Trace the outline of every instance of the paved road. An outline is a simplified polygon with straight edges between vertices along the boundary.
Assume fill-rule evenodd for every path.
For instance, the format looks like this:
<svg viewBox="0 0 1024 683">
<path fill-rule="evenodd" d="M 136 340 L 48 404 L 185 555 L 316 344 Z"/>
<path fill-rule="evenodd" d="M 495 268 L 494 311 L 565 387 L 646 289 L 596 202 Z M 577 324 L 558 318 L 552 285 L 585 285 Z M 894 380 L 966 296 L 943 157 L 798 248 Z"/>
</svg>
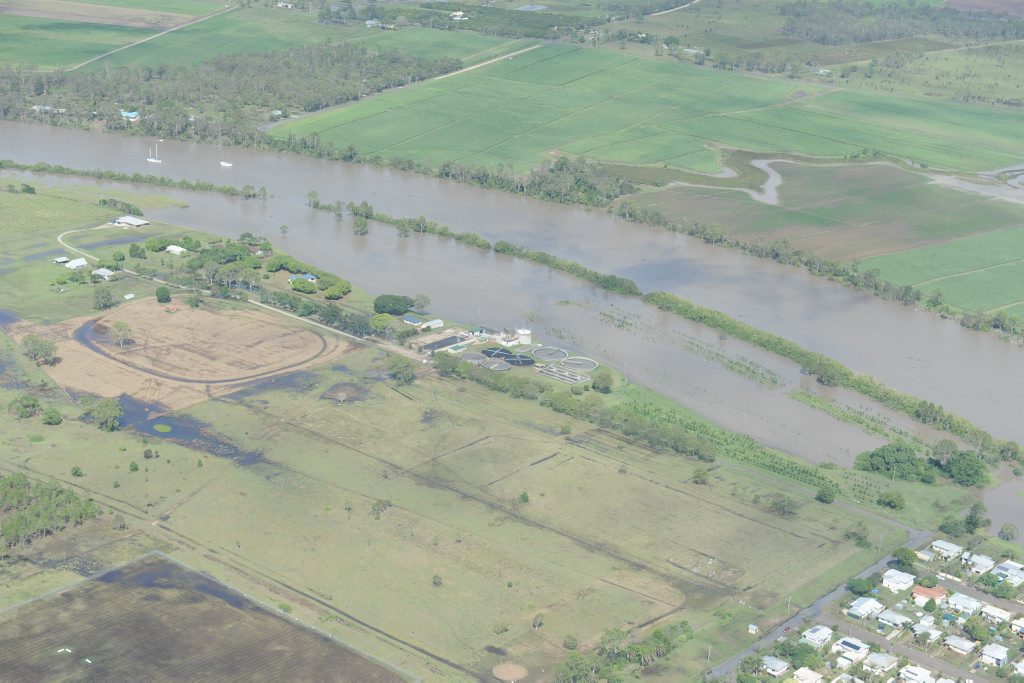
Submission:
<svg viewBox="0 0 1024 683">
<path fill-rule="evenodd" d="M 988 594 L 974 587 L 948 579 L 940 579 L 939 584 L 952 592 L 959 592 L 1008 611 L 1014 615 L 1018 615 L 1024 612 L 1024 604 L 1011 600 L 999 598 Z"/>
<path fill-rule="evenodd" d="M 933 657 L 907 645 L 895 644 L 858 625 L 834 619 L 828 623 L 838 632 L 856 637 L 867 642 L 879 643 L 884 649 L 897 656 L 906 656 L 913 663 L 943 674 L 955 680 L 963 680 L 969 678 L 976 683 L 988 683 L 989 679 L 977 673 L 970 673 L 948 662 Z"/>
<path fill-rule="evenodd" d="M 828 605 L 842 598 L 846 593 L 846 586 L 844 582 L 767 633 L 759 640 L 742 651 L 734 655 L 724 662 L 707 671 L 707 678 L 714 680 L 733 680 L 736 669 L 743 659 L 763 649 L 767 649 L 779 638 L 785 636 L 787 627 L 793 629 L 801 627 L 805 621 L 817 619 Z M 914 548 L 920 547 L 931 542 L 934 532 L 907 528 L 910 534 L 907 545 Z M 892 556 L 886 556 L 858 574 L 856 578 L 865 578 L 876 572 L 885 570 Z"/>
</svg>

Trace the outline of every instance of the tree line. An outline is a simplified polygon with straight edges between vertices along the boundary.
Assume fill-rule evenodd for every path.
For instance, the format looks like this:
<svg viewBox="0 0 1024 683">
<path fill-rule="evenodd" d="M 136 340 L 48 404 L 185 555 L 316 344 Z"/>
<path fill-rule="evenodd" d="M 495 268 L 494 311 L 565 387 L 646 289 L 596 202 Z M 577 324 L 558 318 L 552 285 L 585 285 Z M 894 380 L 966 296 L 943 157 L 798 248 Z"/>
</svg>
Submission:
<svg viewBox="0 0 1024 683">
<path fill-rule="evenodd" d="M 45 482 L 32 481 L 22 473 L 16 473 L 6 477 L 0 475 L 0 540 L 7 548 L 28 544 L 34 539 L 52 534 L 71 526 L 79 525 L 100 513 L 98 505 L 90 499 L 82 499 L 70 489 L 63 487 L 55 481 Z"/>
<path fill-rule="evenodd" d="M 779 13 L 787 19 L 782 34 L 825 45 L 839 45 L 880 41 L 935 34 L 951 39 L 978 41 L 1009 41 L 1024 39 L 1024 19 L 984 12 L 964 12 L 949 8 L 931 6 L 924 3 L 904 2 L 879 3 L 868 0 L 832 0 L 826 3 L 815 0 L 798 0 L 779 6 Z"/>
<path fill-rule="evenodd" d="M 328 42 L 265 53 L 222 55 L 195 66 L 133 65 L 92 71 L 46 72 L 10 67 L 0 69 L 0 118 L 22 120 L 44 118 L 77 127 L 102 119 L 108 130 L 158 137 L 222 140 L 234 144 L 256 144 L 260 125 L 266 122 L 272 111 L 315 111 L 462 68 L 460 60 L 449 58 L 425 58 L 394 51 L 371 50 L 363 46 Z M 125 110 L 140 112 L 135 122 L 120 113 Z M 54 108 L 42 114 L 31 108 L 35 104 Z"/>
</svg>

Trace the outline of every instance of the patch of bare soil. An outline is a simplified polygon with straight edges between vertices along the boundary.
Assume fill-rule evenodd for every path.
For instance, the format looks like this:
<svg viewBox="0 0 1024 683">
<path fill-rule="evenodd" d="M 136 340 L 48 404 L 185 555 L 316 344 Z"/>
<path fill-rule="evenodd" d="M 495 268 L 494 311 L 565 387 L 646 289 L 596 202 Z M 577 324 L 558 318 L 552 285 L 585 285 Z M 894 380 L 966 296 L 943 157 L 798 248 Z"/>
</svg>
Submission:
<svg viewBox="0 0 1024 683">
<path fill-rule="evenodd" d="M 67 0 L 5 0 L 0 6 L 0 14 L 6 14 L 29 17 L 140 28 L 167 29 L 190 21 L 192 17 L 185 15 L 166 12 L 74 2 Z"/>
<path fill-rule="evenodd" d="M 325 333 L 259 309 L 235 309 L 213 306 L 172 310 L 150 299 L 120 306 L 95 319 L 77 319 L 54 325 L 17 324 L 10 331 L 16 339 L 33 332 L 56 342 L 61 363 L 46 369 L 54 380 L 73 392 L 105 396 L 129 395 L 137 399 L 176 410 L 228 392 L 245 383 L 339 360 L 352 346 L 341 336 Z M 132 330 L 131 341 L 121 346 L 112 335 L 115 323 L 126 323 Z"/>
</svg>

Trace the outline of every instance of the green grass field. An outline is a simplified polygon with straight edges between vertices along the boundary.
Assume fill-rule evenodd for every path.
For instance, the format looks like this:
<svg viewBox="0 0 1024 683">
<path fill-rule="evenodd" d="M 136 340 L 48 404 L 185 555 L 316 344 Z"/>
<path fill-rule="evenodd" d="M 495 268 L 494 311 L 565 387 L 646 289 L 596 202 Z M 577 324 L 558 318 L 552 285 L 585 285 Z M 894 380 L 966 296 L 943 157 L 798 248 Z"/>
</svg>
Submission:
<svg viewBox="0 0 1024 683">
<path fill-rule="evenodd" d="M 841 157 L 870 149 L 936 167 L 973 171 L 1015 164 L 1024 154 L 1024 144 L 1017 142 L 1014 132 L 1024 121 L 1024 113 L 855 92 L 825 91 L 806 83 L 752 77 L 726 72 L 634 57 L 608 50 L 552 45 L 467 74 L 430 82 L 286 124 L 273 131 L 277 136 L 319 134 L 322 140 L 343 146 L 354 144 L 363 154 L 408 158 L 437 165 L 449 160 L 472 165 L 529 167 L 559 152 L 626 164 L 658 164 L 705 172 L 719 169 L 719 156 L 708 143 L 770 153 L 774 151 L 824 157 Z"/>
<path fill-rule="evenodd" d="M 1024 224 L 1024 210 L 1019 205 L 931 184 L 926 177 L 885 165 L 818 166 L 777 162 L 774 167 L 782 176 L 778 205 L 768 205 L 734 189 L 675 186 L 649 191 L 629 198 L 638 205 L 658 210 L 673 220 L 695 220 L 721 227 L 727 234 L 747 240 L 789 240 L 794 246 L 837 259 L 867 258 L 898 251 L 902 253 L 880 259 L 879 263 L 901 264 L 882 268 L 884 278 L 893 273 L 901 284 L 919 274 L 905 271 L 909 263 L 918 263 L 920 280 L 946 273 L 933 273 L 929 258 L 905 250 L 951 242 L 947 247 L 933 247 L 945 255 L 950 268 L 959 268 L 961 248 L 970 249 L 971 240 L 951 241 L 982 233 L 993 233 Z M 732 181 L 685 176 L 688 182 L 726 184 Z M 963 270 L 975 269 L 970 251 L 964 254 Z M 765 178 L 747 178 L 763 183 Z M 988 250 L 979 246 L 981 256 Z M 665 181 L 672 177 L 665 172 Z"/>
<path fill-rule="evenodd" d="M 91 312 L 94 285 L 88 284 L 54 284 L 57 278 L 68 275 L 70 271 L 52 263 L 53 258 L 60 256 L 75 258 L 79 255 L 62 248 L 56 237 L 65 231 L 92 228 L 119 214 L 114 210 L 98 206 L 95 190 L 72 186 L 49 188 L 37 186 L 35 195 L 0 191 L 0 212 L 6 217 L 0 228 L 1 245 L 0 254 L 0 307 L 22 318 L 38 321 L 57 321 Z M 167 206 L 171 200 L 155 195 L 140 195 L 112 190 L 103 196 L 132 202 L 143 207 Z M 124 275 L 108 284 L 118 299 L 125 294 L 151 290 L 150 284 L 131 276 Z M 97 233 L 85 238 L 86 232 L 67 237 L 68 243 L 74 245 L 100 238 Z M 102 231 L 102 239 L 126 237 L 125 230 Z M 21 178 L 0 178 L 0 188 L 10 183 L 20 188 Z M 152 232 L 136 235 L 140 241 L 167 228 L 152 226 Z M 111 248 L 103 251 L 102 256 L 113 252 Z"/>
<path fill-rule="evenodd" d="M 521 48 L 531 42 L 462 32 L 433 30 L 427 28 L 409 27 L 396 31 L 370 30 L 360 23 L 328 26 L 317 22 L 316 16 L 303 12 L 253 7 L 235 10 L 174 32 L 97 61 L 87 68 L 95 69 L 134 64 L 150 64 L 187 65 L 200 63 L 221 55 L 254 52 L 267 52 L 328 41 L 341 43 L 355 41 L 374 49 L 399 50 L 429 58 L 448 56 L 461 59 L 468 64 Z"/>
<path fill-rule="evenodd" d="M 914 285 L 927 295 L 937 289 L 943 292 L 946 302 L 958 308 L 970 311 L 987 311 L 1024 302 L 1024 229 L 1017 228 L 972 237 L 932 247 L 882 256 L 867 260 L 863 266 L 878 269 L 883 277 L 897 283 Z M 1018 305 L 1006 312 L 1017 315 L 1024 313 Z"/>
<path fill-rule="evenodd" d="M 131 43 L 153 34 L 153 31 L 147 29 L 6 15 L 0 23 L 0 64 L 19 65 L 35 65 L 45 67 L 70 67 L 114 49 Z"/>
</svg>

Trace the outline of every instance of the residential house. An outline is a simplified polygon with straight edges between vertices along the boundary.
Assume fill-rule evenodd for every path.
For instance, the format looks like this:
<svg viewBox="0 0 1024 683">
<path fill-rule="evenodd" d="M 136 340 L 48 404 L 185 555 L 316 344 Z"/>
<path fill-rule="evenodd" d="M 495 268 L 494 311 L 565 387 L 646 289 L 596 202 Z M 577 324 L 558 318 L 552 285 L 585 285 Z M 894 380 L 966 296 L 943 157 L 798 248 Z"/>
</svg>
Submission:
<svg viewBox="0 0 1024 683">
<path fill-rule="evenodd" d="M 875 652 L 868 655 L 863 664 L 865 671 L 872 674 L 882 674 L 892 670 L 898 665 L 898 658 L 888 653 Z"/>
<path fill-rule="evenodd" d="M 54 264 L 62 265 L 67 264 L 70 260 L 68 257 L 63 256 L 53 259 Z"/>
<path fill-rule="evenodd" d="M 179 256 L 183 255 L 187 253 L 187 249 L 177 245 L 168 245 L 165 249 L 165 251 Z"/>
<path fill-rule="evenodd" d="M 104 280 L 109 280 L 112 275 L 114 275 L 114 272 L 106 268 L 101 267 L 90 272 L 92 276 L 98 277 Z"/>
<path fill-rule="evenodd" d="M 1020 675 L 1024 675 L 1024 658 L 1014 664 L 1014 668 L 1013 670 L 1015 674 Z"/>
<path fill-rule="evenodd" d="M 914 586 L 915 576 L 911 574 L 894 569 L 889 569 L 883 575 L 883 579 L 882 583 L 883 587 L 888 588 L 891 592 L 896 593 L 910 589 Z"/>
<path fill-rule="evenodd" d="M 1010 627 L 1011 631 L 1019 636 L 1019 637 L 1024 638 L 1024 616 L 1016 619 L 1011 622 Z"/>
<path fill-rule="evenodd" d="M 931 671 L 922 667 L 913 665 L 907 665 L 902 668 L 899 673 L 899 679 L 907 683 L 935 683 L 935 679 L 932 675 Z"/>
<path fill-rule="evenodd" d="M 878 614 L 877 618 L 880 623 L 898 630 L 901 630 L 913 622 L 913 619 L 891 609 L 888 609 Z"/>
<path fill-rule="evenodd" d="M 995 566 L 995 561 L 990 557 L 986 555 L 965 553 L 962 559 L 962 563 L 967 566 L 972 573 L 981 575 L 991 571 Z"/>
<path fill-rule="evenodd" d="M 960 614 L 969 616 L 978 612 L 981 608 L 981 602 L 974 598 L 961 593 L 953 593 L 947 600 L 947 606 L 953 611 Z"/>
<path fill-rule="evenodd" d="M 944 641 L 944 645 L 950 650 L 957 654 L 966 655 L 972 652 L 977 646 L 978 642 L 956 635 L 948 635 Z"/>
<path fill-rule="evenodd" d="M 122 216 L 111 221 L 111 224 L 122 227 L 128 227 L 135 228 L 147 226 L 151 222 L 135 216 L 128 215 Z"/>
<path fill-rule="evenodd" d="M 930 548 L 938 554 L 943 560 L 948 560 L 960 557 L 964 553 L 964 548 L 945 540 L 936 540 L 931 543 Z"/>
<path fill-rule="evenodd" d="M 847 611 L 847 614 L 853 618 L 860 619 L 871 617 L 880 613 L 886 609 L 884 605 L 874 598 L 864 597 L 860 597 L 853 601 Z"/>
<path fill-rule="evenodd" d="M 830 683 L 865 683 L 862 679 L 852 676 L 846 673 L 843 673 L 831 680 Z"/>
<path fill-rule="evenodd" d="M 132 123 L 138 122 L 140 116 L 138 111 L 133 111 L 119 110 L 122 117 Z"/>
<path fill-rule="evenodd" d="M 1024 583 L 1024 565 L 1010 560 L 1006 560 L 995 567 L 993 573 L 1009 585 L 1013 587 L 1017 587 Z"/>
<path fill-rule="evenodd" d="M 85 258 L 77 258 L 72 260 L 68 261 L 64 264 L 66 268 L 74 270 L 86 267 L 89 264 Z"/>
<path fill-rule="evenodd" d="M 916 551 L 916 556 L 921 560 L 925 562 L 930 562 L 934 561 L 936 556 L 935 552 L 927 549 L 921 549 Z"/>
<path fill-rule="evenodd" d="M 773 656 L 763 656 L 761 662 L 761 669 L 770 676 L 779 677 L 789 669 L 789 664 L 783 660 Z"/>
<path fill-rule="evenodd" d="M 403 323 L 417 327 L 421 325 L 423 322 L 422 320 L 414 316 L 410 315 L 404 315 L 401 319 Z"/>
<path fill-rule="evenodd" d="M 758 625 L 754 624 L 749 624 L 748 627 L 748 634 L 755 635 L 759 633 L 759 629 Z"/>
<path fill-rule="evenodd" d="M 985 603 L 981 610 L 981 613 L 984 618 L 991 623 L 996 624 L 1002 624 L 1007 622 L 1012 618 L 1013 614 L 1007 610 Z"/>
<path fill-rule="evenodd" d="M 843 637 L 834 644 L 831 649 L 832 653 L 840 653 L 835 666 L 840 669 L 846 669 L 851 667 L 866 658 L 870 652 L 870 646 L 866 643 L 852 636 Z"/>
<path fill-rule="evenodd" d="M 317 282 L 317 276 L 308 272 L 303 274 L 292 275 L 288 277 L 289 282 L 293 282 L 297 280 L 304 280 L 313 283 Z"/>
<path fill-rule="evenodd" d="M 801 642 L 808 644 L 817 649 L 820 649 L 830 641 L 833 635 L 833 629 L 819 624 L 805 631 L 801 635 Z"/>
<path fill-rule="evenodd" d="M 941 605 L 945 603 L 948 592 L 946 589 L 939 586 L 932 588 L 928 588 L 918 585 L 913 588 L 912 593 L 912 597 L 915 604 L 919 607 L 923 607 L 930 600 L 934 600 L 937 605 Z"/>
<path fill-rule="evenodd" d="M 1007 647 L 996 643 L 991 643 L 984 646 L 981 651 L 980 659 L 982 663 L 994 666 L 1002 666 L 1007 663 L 1009 656 L 1009 651 Z"/>
<path fill-rule="evenodd" d="M 794 680 L 798 683 L 822 683 L 824 676 L 806 667 L 802 667 L 793 673 L 792 678 Z"/>
<path fill-rule="evenodd" d="M 929 624 L 923 620 L 911 627 L 915 639 L 923 638 L 927 644 L 932 644 L 943 635 L 942 631 L 935 627 L 934 622 L 934 618 Z"/>
<path fill-rule="evenodd" d="M 434 319 L 421 323 L 420 328 L 421 331 L 426 331 L 435 329 L 439 329 L 444 327 L 444 321 L 440 319 Z"/>
</svg>

